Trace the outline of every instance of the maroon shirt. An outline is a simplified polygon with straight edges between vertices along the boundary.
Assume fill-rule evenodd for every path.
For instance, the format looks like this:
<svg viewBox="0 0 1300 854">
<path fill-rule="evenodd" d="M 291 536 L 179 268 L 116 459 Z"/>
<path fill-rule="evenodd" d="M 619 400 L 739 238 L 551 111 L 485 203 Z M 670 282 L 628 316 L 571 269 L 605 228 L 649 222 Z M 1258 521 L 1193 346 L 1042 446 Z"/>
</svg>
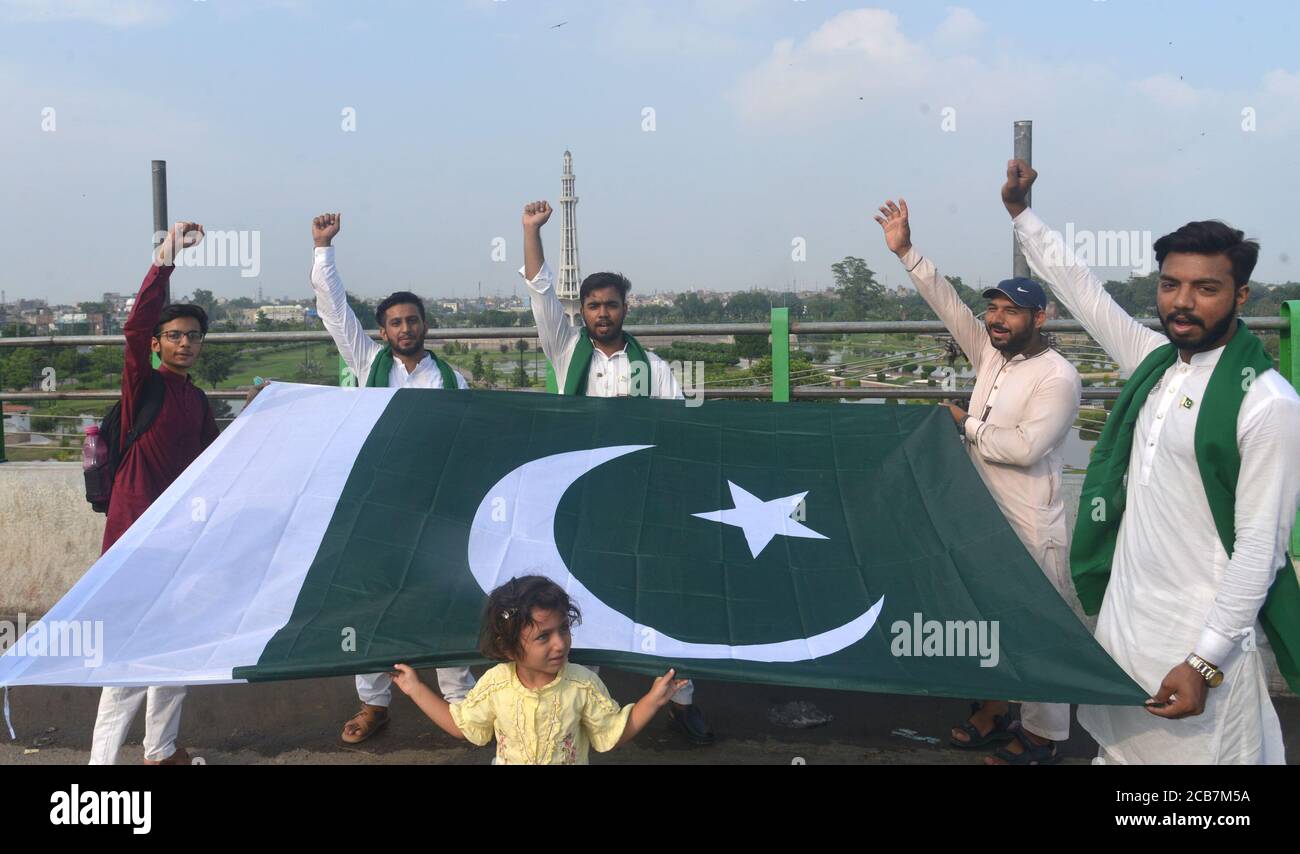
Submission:
<svg viewBox="0 0 1300 854">
<path fill-rule="evenodd" d="M 145 278 L 124 328 L 126 347 L 122 386 L 121 437 L 123 444 L 133 425 L 133 414 L 143 395 L 147 378 L 156 370 L 166 384 L 162 406 L 151 425 L 128 449 L 116 472 L 102 547 L 105 552 L 218 435 L 218 429 L 203 394 L 188 377 L 172 372 L 164 366 L 154 370 L 151 364 L 151 339 L 163 307 L 164 293 L 173 267 L 152 266 Z"/>
</svg>

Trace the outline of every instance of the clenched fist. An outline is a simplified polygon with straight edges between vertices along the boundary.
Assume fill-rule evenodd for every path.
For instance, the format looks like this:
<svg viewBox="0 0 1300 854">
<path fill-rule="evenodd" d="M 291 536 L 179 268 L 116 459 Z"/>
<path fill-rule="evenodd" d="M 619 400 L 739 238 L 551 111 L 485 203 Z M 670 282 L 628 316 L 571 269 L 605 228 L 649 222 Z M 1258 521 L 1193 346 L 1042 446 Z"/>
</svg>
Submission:
<svg viewBox="0 0 1300 854">
<path fill-rule="evenodd" d="M 1013 218 L 1017 216 L 1028 207 L 1028 199 L 1030 190 L 1037 177 L 1037 172 L 1024 160 L 1014 159 L 1007 162 L 1007 177 L 1001 191 L 1001 196 L 1005 207 Z"/>
<path fill-rule="evenodd" d="M 538 229 L 547 222 L 553 210 L 548 202 L 544 201 L 536 201 L 525 206 L 522 220 L 525 228 L 534 228 Z"/>
<path fill-rule="evenodd" d="M 178 222 L 170 230 L 159 245 L 155 254 L 155 264 L 160 267 L 172 265 L 178 253 L 184 249 L 197 245 L 203 238 L 204 234 L 203 226 L 199 224 L 190 222 Z"/>
<path fill-rule="evenodd" d="M 341 225 L 341 213 L 325 213 L 314 218 L 312 222 L 312 236 L 316 247 L 326 247 L 331 245 L 332 238 L 339 232 Z"/>
</svg>

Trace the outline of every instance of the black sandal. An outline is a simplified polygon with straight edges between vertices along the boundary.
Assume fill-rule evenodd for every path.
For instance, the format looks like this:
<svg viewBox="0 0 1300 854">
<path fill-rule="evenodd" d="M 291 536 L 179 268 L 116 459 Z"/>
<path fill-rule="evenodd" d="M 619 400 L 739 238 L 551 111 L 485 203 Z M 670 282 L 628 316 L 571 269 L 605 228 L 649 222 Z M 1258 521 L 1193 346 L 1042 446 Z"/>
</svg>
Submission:
<svg viewBox="0 0 1300 854">
<path fill-rule="evenodd" d="M 1014 753 L 1003 747 L 998 748 L 992 755 L 1009 765 L 1050 765 L 1059 762 L 1062 757 L 1058 753 L 1055 741 L 1040 745 L 1034 742 L 1026 735 L 1022 727 L 1017 723 L 1011 730 L 1013 737 L 1021 743 L 1024 749 L 1022 753 Z"/>
<path fill-rule="evenodd" d="M 964 742 L 950 736 L 950 744 L 958 748 L 967 749 L 982 747 L 993 742 L 1007 741 L 1015 736 L 1010 727 L 1012 722 L 1009 713 L 995 716 L 992 729 L 988 733 L 981 735 L 970 719 L 957 728 L 966 733 L 970 740 Z M 972 715 L 982 708 L 982 703 L 971 703 L 971 710 Z"/>
</svg>

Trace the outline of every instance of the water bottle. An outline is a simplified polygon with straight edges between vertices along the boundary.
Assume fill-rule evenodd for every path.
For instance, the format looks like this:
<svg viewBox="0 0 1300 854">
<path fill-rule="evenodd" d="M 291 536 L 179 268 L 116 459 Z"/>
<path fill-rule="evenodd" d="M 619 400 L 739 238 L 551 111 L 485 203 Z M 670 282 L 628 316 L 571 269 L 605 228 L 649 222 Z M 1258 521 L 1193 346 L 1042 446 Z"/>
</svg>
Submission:
<svg viewBox="0 0 1300 854">
<path fill-rule="evenodd" d="M 101 466 L 106 460 L 107 447 L 99 438 L 99 425 L 90 425 L 85 428 L 85 437 L 82 456 L 83 471 L 89 471 Z"/>
<path fill-rule="evenodd" d="M 83 470 L 87 500 L 96 512 L 106 513 L 112 490 L 111 473 L 108 469 L 109 455 L 109 445 L 100 434 L 99 425 L 91 425 L 85 428 L 85 437 L 82 456 Z"/>
</svg>

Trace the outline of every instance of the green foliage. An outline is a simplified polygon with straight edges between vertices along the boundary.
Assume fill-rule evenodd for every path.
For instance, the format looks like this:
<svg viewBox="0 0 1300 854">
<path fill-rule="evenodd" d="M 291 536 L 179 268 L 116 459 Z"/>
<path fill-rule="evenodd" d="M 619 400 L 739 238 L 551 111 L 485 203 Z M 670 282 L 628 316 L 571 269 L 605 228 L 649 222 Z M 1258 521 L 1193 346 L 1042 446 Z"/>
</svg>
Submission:
<svg viewBox="0 0 1300 854">
<path fill-rule="evenodd" d="M 874 274 L 863 259 L 847 255 L 843 260 L 832 265 L 832 272 L 835 283 L 836 293 L 840 301 L 836 319 L 849 320 L 864 320 L 875 316 L 882 306 L 885 288 L 875 280 Z"/>
<path fill-rule="evenodd" d="M 27 347 L 11 348 L 0 367 L 3 372 L 2 385 L 6 388 L 21 390 L 28 388 L 38 382 L 43 359 L 37 349 Z"/>
<path fill-rule="evenodd" d="M 734 336 L 737 355 L 743 358 L 753 359 L 760 358 L 765 355 L 770 355 L 771 349 L 769 341 L 771 336 L 764 334 L 751 334 Z"/>
<path fill-rule="evenodd" d="M 734 344 L 709 343 L 686 340 L 684 341 L 673 341 L 670 346 L 657 348 L 655 353 L 665 360 L 671 362 L 703 362 L 706 366 L 713 365 L 737 365 L 739 358 Z"/>
<path fill-rule="evenodd" d="M 238 356 L 237 345 L 225 344 L 207 344 L 202 350 L 194 366 L 194 374 L 202 382 L 208 384 L 210 388 L 216 389 L 217 385 L 229 377 L 233 370 Z"/>
<path fill-rule="evenodd" d="M 347 302 L 363 328 L 368 330 L 378 328 L 378 324 L 373 307 L 371 303 L 350 293 L 346 293 Z"/>
</svg>

